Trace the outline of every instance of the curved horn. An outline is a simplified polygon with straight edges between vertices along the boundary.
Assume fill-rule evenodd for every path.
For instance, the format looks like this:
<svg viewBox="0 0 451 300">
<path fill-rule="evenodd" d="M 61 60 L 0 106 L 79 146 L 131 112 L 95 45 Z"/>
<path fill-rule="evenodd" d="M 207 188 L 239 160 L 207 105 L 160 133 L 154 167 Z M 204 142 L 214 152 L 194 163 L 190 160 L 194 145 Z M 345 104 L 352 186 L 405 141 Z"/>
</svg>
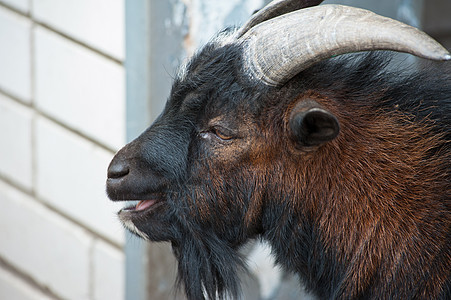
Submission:
<svg viewBox="0 0 451 300">
<path fill-rule="evenodd" d="M 238 39 L 239 38 L 248 31 L 248 30 L 256 25 L 265 21 L 284 14 L 304 8 L 315 6 L 319 4 L 325 0 L 274 0 L 253 15 L 251 19 L 237 31 L 236 35 Z"/>
<path fill-rule="evenodd" d="M 366 10 L 340 5 L 322 5 L 292 12 L 266 21 L 250 29 L 240 40 L 244 48 L 244 60 L 245 68 L 249 70 L 252 76 L 268 85 L 274 86 L 283 84 L 300 72 L 320 61 L 342 54 L 361 51 L 378 50 L 390 50 L 409 53 L 421 57 L 434 60 L 451 60 L 449 52 L 438 43 L 422 31 L 392 19 L 380 16 Z"/>
</svg>

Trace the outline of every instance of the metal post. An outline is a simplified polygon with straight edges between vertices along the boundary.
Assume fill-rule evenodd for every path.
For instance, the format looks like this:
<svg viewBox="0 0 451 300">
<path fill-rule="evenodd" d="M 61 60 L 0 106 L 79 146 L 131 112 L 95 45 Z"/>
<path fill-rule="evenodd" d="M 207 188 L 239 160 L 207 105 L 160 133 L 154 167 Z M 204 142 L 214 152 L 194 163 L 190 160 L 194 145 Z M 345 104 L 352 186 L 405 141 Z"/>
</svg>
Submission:
<svg viewBox="0 0 451 300">
<path fill-rule="evenodd" d="M 126 20 L 126 58 L 125 62 L 127 91 L 126 96 L 127 141 L 131 141 L 143 131 L 161 111 L 168 96 L 171 84 L 171 78 L 174 73 L 174 66 L 182 55 L 182 25 L 179 18 L 183 18 L 179 11 L 184 9 L 182 1 L 132 0 L 126 0 L 125 4 Z M 125 249 L 126 261 L 125 298 L 132 300 L 161 300 L 174 299 L 175 295 L 173 289 L 176 272 L 176 264 L 170 248 L 169 244 L 148 243 L 133 236 L 127 232 Z M 179 300 L 181 295 L 176 295 Z"/>
</svg>

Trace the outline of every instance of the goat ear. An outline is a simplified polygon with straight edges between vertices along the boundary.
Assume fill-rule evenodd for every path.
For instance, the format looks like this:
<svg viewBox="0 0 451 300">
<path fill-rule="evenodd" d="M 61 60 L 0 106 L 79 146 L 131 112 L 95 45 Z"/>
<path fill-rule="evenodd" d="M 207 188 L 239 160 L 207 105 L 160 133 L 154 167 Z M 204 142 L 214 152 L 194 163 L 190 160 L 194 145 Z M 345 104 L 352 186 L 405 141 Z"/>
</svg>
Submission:
<svg viewBox="0 0 451 300">
<path fill-rule="evenodd" d="M 292 139 L 298 146 L 318 146 L 334 139 L 338 134 L 340 130 L 339 122 L 335 116 L 327 110 L 323 109 L 314 101 L 303 101 L 294 107 L 290 115 L 289 124 Z"/>
</svg>

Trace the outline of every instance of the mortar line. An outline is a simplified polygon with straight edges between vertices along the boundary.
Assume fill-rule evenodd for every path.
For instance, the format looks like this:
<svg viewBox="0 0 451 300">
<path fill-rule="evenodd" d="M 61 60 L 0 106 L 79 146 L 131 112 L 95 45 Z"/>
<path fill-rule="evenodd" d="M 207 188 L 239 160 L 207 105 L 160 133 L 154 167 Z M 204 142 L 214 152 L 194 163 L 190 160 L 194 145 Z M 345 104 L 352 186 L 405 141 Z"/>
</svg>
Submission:
<svg viewBox="0 0 451 300">
<path fill-rule="evenodd" d="M 26 18 L 31 19 L 31 7 L 30 5 L 30 9 L 28 13 L 26 13 L 6 3 L 1 2 L 0 5 L 0 7 L 2 7 L 21 16 Z"/>
<path fill-rule="evenodd" d="M 107 59 L 116 64 L 123 66 L 123 62 L 119 59 L 118 59 L 91 46 L 82 41 L 78 40 L 75 38 L 52 27 L 52 26 L 40 21 L 36 20 L 32 18 L 35 24 L 39 25 L 38 26 L 50 31 L 55 34 L 78 45 L 99 55 Z"/>
<path fill-rule="evenodd" d="M 75 134 L 90 142 L 96 146 L 102 149 L 111 153 L 112 154 L 116 153 L 118 150 L 104 144 L 100 142 L 94 138 L 81 131 L 74 128 L 69 125 L 63 123 L 56 118 L 38 109 L 34 110 L 36 111 L 37 116 L 44 118 L 58 125 L 74 134 Z M 124 144 L 125 146 L 125 141 Z"/>
<path fill-rule="evenodd" d="M 105 53 L 98 49 L 86 43 L 59 30 L 51 25 L 47 24 L 36 19 L 35 18 L 32 13 L 31 4 L 30 6 L 30 10 L 27 14 L 9 5 L 4 3 L 0 3 L 0 7 L 2 7 L 8 10 L 21 16 L 26 18 L 31 21 L 35 24 L 52 32 L 59 36 L 87 49 L 119 65 L 123 66 L 123 60 L 116 58 L 109 54 Z M 33 35 L 33 30 L 32 33 Z"/>
<path fill-rule="evenodd" d="M 109 238 L 102 235 L 90 228 L 85 224 L 79 221 L 73 217 L 66 213 L 53 206 L 37 195 L 34 195 L 28 190 L 10 179 L 3 174 L 0 174 L 0 182 L 1 182 L 18 191 L 28 196 L 35 202 L 47 209 L 51 212 L 56 214 L 64 219 L 73 225 L 81 229 L 85 232 L 90 235 L 92 239 L 97 239 L 101 240 L 116 249 L 122 251 L 124 246 L 117 242 L 112 240 Z"/>
<path fill-rule="evenodd" d="M 41 117 L 46 119 L 58 125 L 72 133 L 90 142 L 96 146 L 100 148 L 113 154 L 117 152 L 117 150 L 100 142 L 92 137 L 78 130 L 73 128 L 69 125 L 65 124 L 52 116 L 46 113 L 35 107 L 36 105 L 23 102 L 21 99 L 7 92 L 0 88 L 0 95 L 4 95 L 7 99 L 9 101 L 29 109 L 32 110 L 37 120 L 37 117 Z M 125 140 L 124 143 L 125 146 Z"/>
<path fill-rule="evenodd" d="M 64 300 L 60 297 L 55 292 L 48 287 L 38 282 L 29 274 L 19 269 L 12 263 L 8 261 L 4 258 L 0 256 L 0 268 L 4 270 L 8 273 L 15 277 L 19 280 L 26 284 L 32 289 L 41 293 L 53 300 Z"/>
</svg>

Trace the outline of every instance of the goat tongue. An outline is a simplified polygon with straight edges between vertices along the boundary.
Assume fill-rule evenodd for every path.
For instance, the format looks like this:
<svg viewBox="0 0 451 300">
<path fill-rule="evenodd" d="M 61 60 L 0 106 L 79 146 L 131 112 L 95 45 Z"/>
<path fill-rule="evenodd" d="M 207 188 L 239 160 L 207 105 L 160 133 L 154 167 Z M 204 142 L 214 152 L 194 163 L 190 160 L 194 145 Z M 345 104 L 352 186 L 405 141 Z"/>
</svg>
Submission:
<svg viewBox="0 0 451 300">
<path fill-rule="evenodd" d="M 135 210 L 138 211 L 144 210 L 152 206 L 156 201 L 157 200 L 142 200 L 136 205 Z"/>
</svg>

